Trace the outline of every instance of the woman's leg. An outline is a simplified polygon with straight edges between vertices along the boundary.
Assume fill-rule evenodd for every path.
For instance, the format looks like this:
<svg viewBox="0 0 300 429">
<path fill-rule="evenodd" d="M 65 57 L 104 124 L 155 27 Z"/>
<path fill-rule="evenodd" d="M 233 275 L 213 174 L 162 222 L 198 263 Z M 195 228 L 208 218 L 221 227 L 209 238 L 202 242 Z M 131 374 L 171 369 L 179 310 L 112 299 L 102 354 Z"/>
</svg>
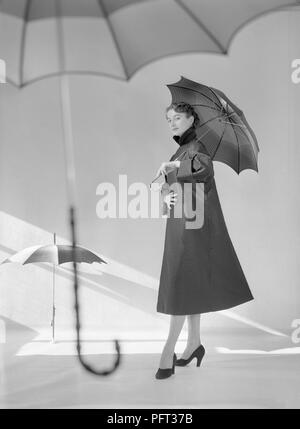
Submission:
<svg viewBox="0 0 300 429">
<path fill-rule="evenodd" d="M 201 344 L 200 335 L 200 318 L 201 314 L 194 314 L 190 315 L 187 315 L 188 325 L 188 338 L 186 347 L 181 357 L 181 358 L 186 359 L 190 356 L 193 351 Z"/>
<path fill-rule="evenodd" d="M 173 364 L 173 356 L 175 348 L 176 343 L 183 326 L 185 319 L 186 315 L 170 315 L 170 324 L 168 337 L 164 347 L 162 353 L 159 366 L 162 369 L 171 368 Z"/>
</svg>

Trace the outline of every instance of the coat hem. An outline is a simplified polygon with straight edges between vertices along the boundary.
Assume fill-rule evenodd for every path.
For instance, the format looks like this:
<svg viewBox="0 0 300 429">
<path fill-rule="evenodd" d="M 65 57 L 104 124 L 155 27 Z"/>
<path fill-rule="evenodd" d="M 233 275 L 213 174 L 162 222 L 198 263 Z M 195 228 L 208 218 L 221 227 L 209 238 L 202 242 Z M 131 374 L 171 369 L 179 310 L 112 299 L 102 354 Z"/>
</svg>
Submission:
<svg viewBox="0 0 300 429">
<path fill-rule="evenodd" d="M 156 311 L 163 314 L 174 315 L 184 315 L 199 314 L 213 312 L 220 311 L 235 307 L 251 301 L 255 299 L 254 298 L 253 296 L 243 300 L 238 302 L 239 303 L 224 305 L 225 304 L 218 306 L 212 306 L 211 308 L 207 309 L 201 309 L 196 311 L 181 313 L 183 312 L 175 312 L 173 311 L 171 312 L 167 310 L 159 310 L 157 307 Z"/>
</svg>

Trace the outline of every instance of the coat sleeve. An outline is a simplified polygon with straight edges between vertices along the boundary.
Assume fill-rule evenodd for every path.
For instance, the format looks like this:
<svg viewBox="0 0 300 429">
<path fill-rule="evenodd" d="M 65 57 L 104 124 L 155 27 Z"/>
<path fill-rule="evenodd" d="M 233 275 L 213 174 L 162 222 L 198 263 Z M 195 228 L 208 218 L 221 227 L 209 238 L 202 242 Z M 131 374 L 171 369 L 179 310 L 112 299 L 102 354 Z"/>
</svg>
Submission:
<svg viewBox="0 0 300 429">
<path fill-rule="evenodd" d="M 189 158 L 180 161 L 180 166 L 177 170 L 177 182 L 207 182 L 211 180 L 214 175 L 213 163 L 210 156 L 204 153 L 200 152 L 188 152 Z"/>
</svg>

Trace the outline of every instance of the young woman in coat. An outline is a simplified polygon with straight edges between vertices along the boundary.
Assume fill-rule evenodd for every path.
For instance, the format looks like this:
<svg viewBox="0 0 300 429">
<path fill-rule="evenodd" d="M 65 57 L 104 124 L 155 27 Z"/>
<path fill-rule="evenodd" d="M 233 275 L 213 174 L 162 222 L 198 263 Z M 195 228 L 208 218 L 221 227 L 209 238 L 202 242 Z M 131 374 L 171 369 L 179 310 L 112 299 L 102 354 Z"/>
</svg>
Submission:
<svg viewBox="0 0 300 429">
<path fill-rule="evenodd" d="M 200 339 L 200 317 L 201 313 L 223 310 L 233 307 L 254 299 L 234 249 L 226 227 L 215 183 L 213 162 L 205 147 L 197 137 L 195 129 L 199 122 L 199 117 L 191 105 L 184 103 L 174 103 L 166 109 L 166 117 L 175 141 L 179 146 L 169 161 L 162 163 L 156 175 L 164 174 L 171 191 L 163 198 L 170 210 L 167 222 L 163 257 L 158 294 L 157 311 L 170 315 L 170 323 L 169 334 L 161 356 L 156 378 L 161 379 L 166 378 L 175 373 L 175 366 L 185 366 L 195 357 L 199 367 L 205 351 Z M 174 354 L 175 346 L 186 317 L 188 322 L 188 339 L 186 347 L 180 359 Z M 190 219 L 183 208 L 191 203 L 192 199 L 192 207 L 202 211 L 203 220 L 194 227 L 186 227 Z M 174 211 L 177 204 L 181 204 L 182 216 L 175 215 Z M 174 183 L 182 193 L 174 192 Z"/>
</svg>

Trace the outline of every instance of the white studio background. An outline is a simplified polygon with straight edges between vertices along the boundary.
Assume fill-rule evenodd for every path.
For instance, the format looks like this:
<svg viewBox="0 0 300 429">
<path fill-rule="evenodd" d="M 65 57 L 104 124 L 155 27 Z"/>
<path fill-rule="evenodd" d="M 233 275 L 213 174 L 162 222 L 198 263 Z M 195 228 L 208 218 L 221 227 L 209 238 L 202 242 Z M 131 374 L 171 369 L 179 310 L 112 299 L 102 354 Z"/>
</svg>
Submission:
<svg viewBox="0 0 300 429">
<path fill-rule="evenodd" d="M 299 202 L 300 156 L 299 145 L 300 86 L 291 81 L 291 61 L 300 57 L 300 12 L 283 10 L 260 17 L 243 28 L 233 40 L 228 56 L 209 54 L 192 54 L 169 57 L 150 64 L 138 71 L 128 83 L 104 77 L 70 76 L 73 125 L 75 143 L 78 201 L 78 242 L 101 255 L 110 262 L 106 268 L 84 269 L 81 280 L 82 315 L 85 329 L 99 329 L 99 335 L 117 334 L 122 337 L 140 335 L 165 336 L 168 317 L 156 312 L 157 289 L 163 250 L 165 219 L 99 219 L 96 214 L 96 186 L 103 181 L 118 184 L 119 174 L 128 174 L 128 185 L 134 182 L 149 184 L 162 161 L 168 160 L 177 148 L 165 121 L 164 110 L 171 100 L 166 84 L 176 82 L 182 76 L 221 89 L 243 110 L 259 141 L 259 173 L 247 170 L 238 175 L 224 164 L 214 163 L 216 183 L 228 229 L 255 300 L 230 311 L 252 322 L 290 334 L 292 320 L 300 317 L 299 259 L 300 243 Z M 71 238 L 68 222 L 58 78 L 49 78 L 19 90 L 9 84 L 1 85 L 0 100 L 0 255 L 2 259 L 27 246 L 52 242 L 55 231 L 61 244 Z M 48 329 L 51 318 L 52 270 L 45 264 L 19 266 L 8 264 L 0 269 L 0 314 L 39 331 Z M 73 326 L 73 298 L 71 270 L 57 269 L 57 327 L 60 332 Z M 203 317 L 203 326 L 214 329 L 226 326 L 236 327 L 238 323 L 215 312 Z"/>
</svg>

